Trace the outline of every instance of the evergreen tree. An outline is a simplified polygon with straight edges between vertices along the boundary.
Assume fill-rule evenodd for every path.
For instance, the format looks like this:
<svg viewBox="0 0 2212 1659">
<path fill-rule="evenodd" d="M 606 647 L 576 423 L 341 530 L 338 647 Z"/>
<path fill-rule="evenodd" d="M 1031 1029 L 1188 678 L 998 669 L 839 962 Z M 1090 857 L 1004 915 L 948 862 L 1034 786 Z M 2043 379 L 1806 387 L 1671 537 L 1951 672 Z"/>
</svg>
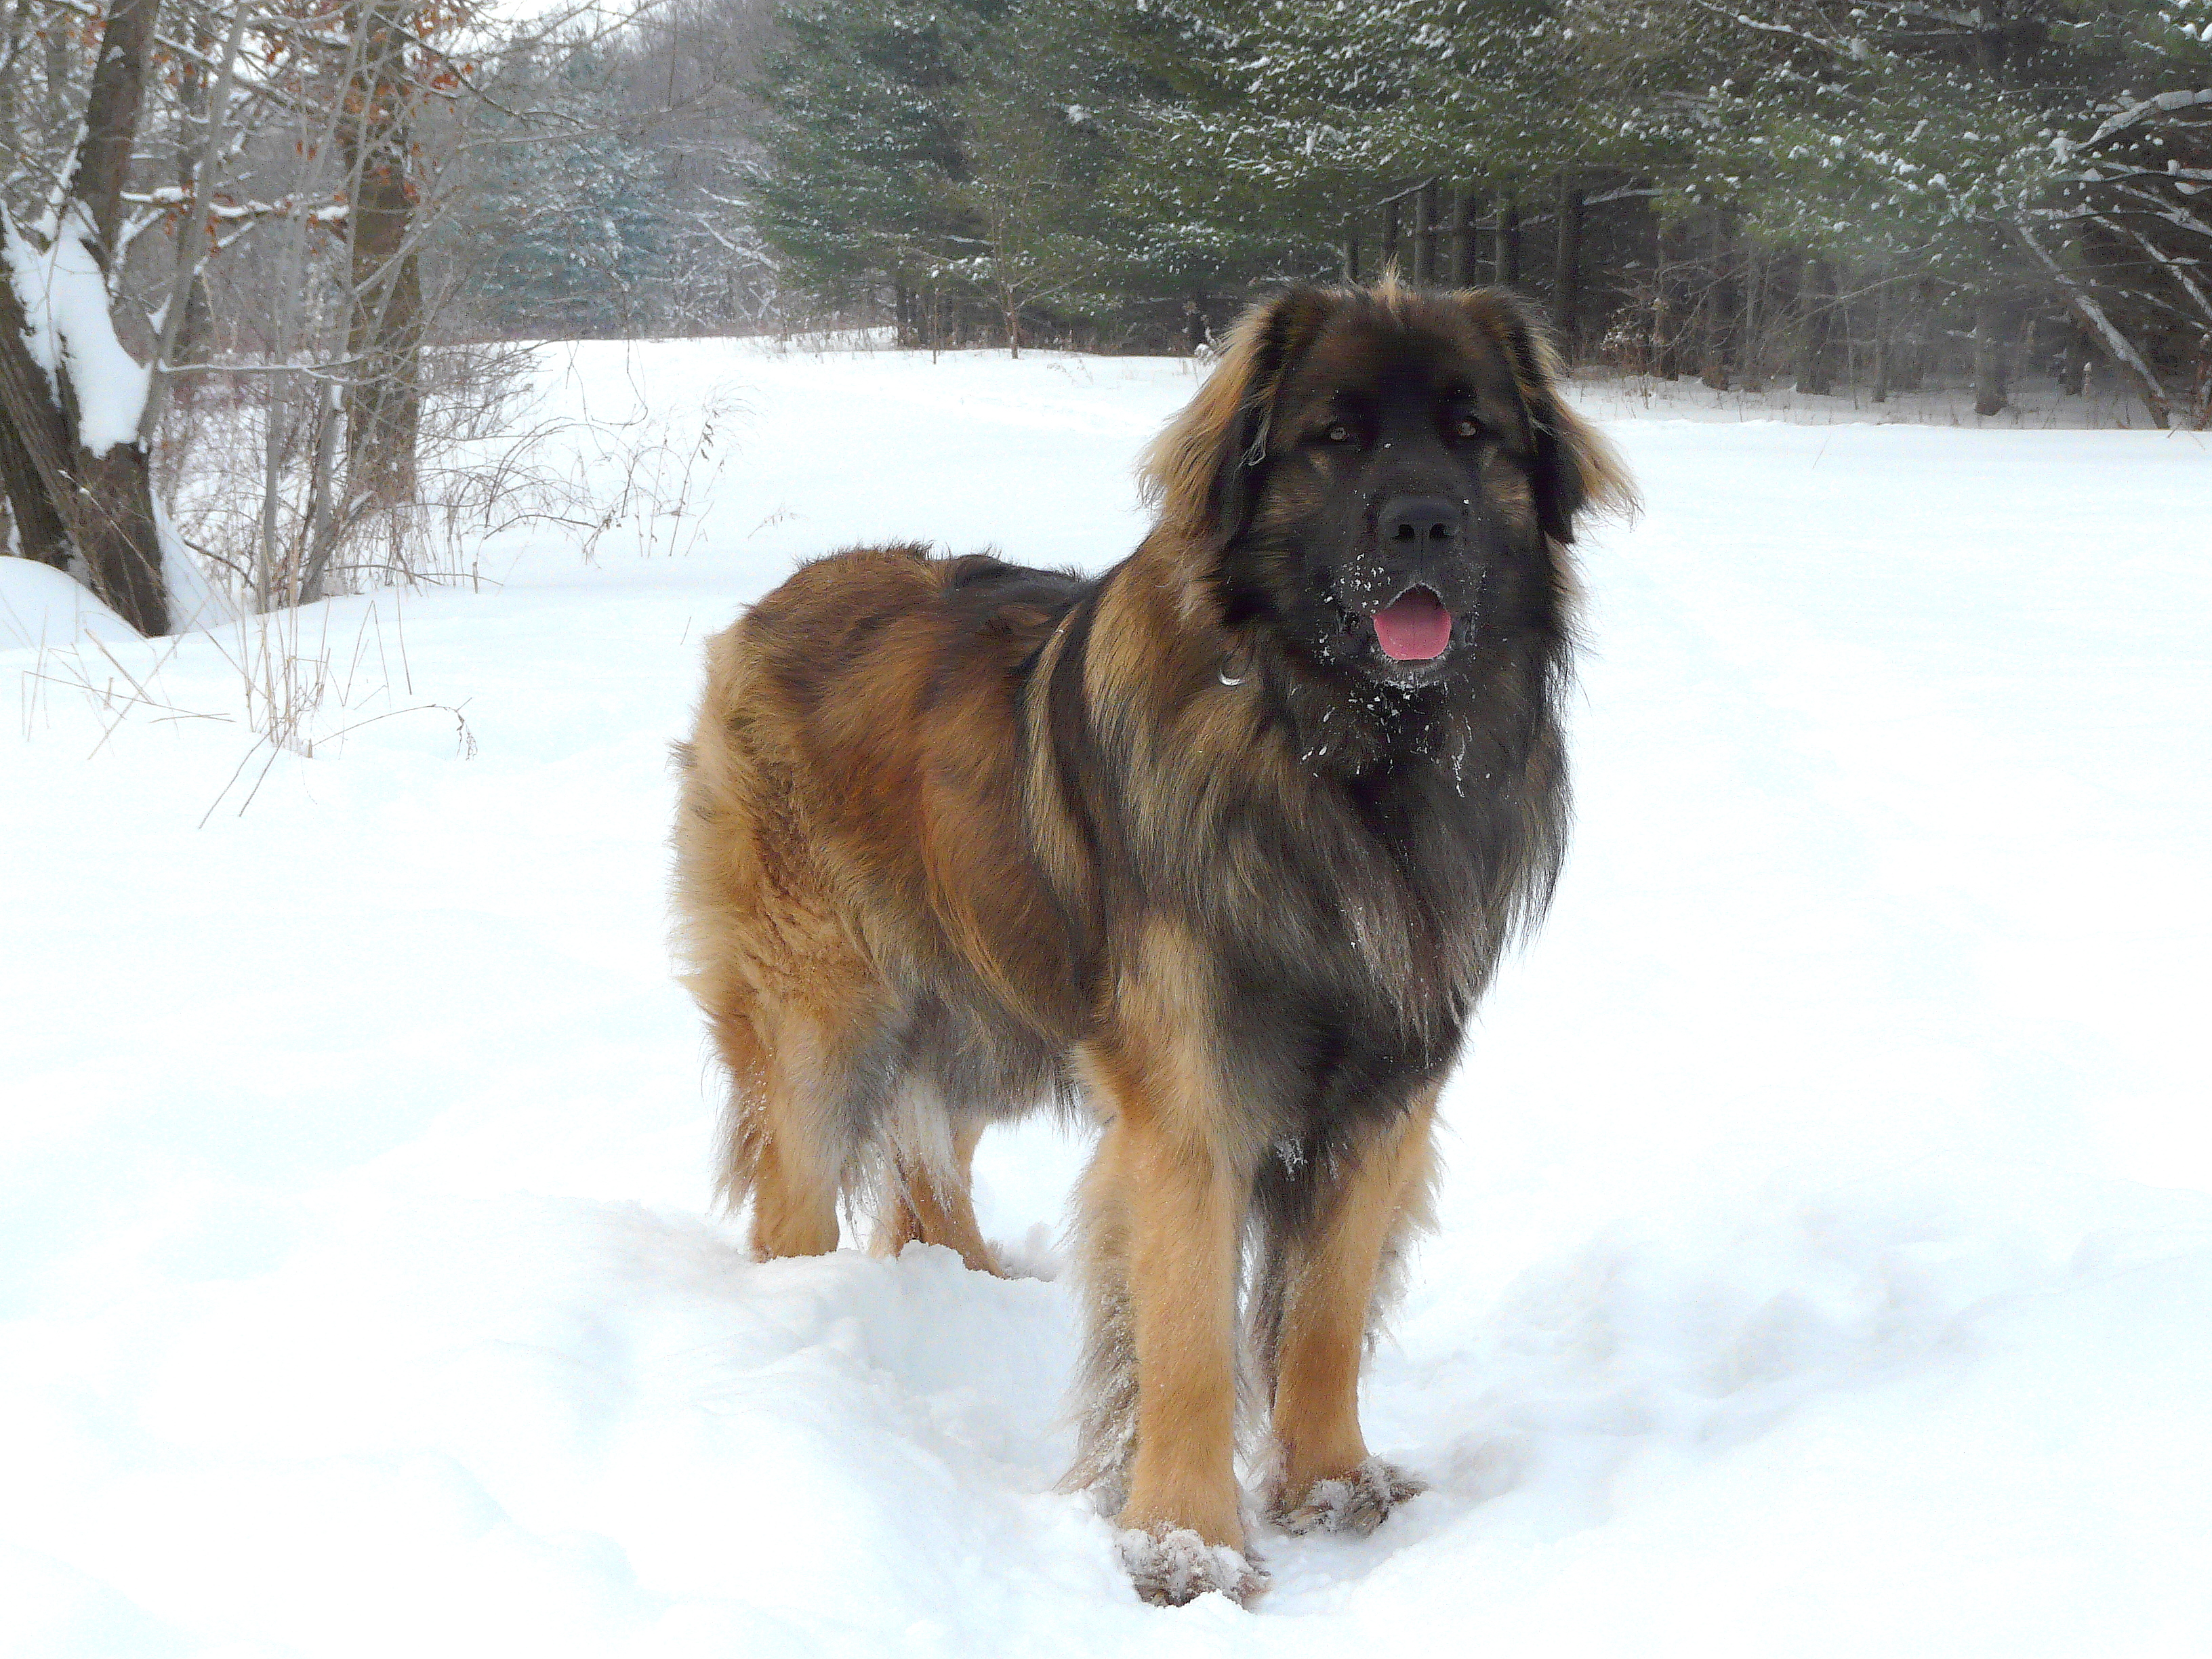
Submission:
<svg viewBox="0 0 2212 1659">
<path fill-rule="evenodd" d="M 782 39 L 764 62 L 757 91 L 766 114 L 759 133 L 765 156 L 755 198 L 759 229 L 795 270 L 832 294 L 885 279 L 910 285 L 980 256 L 987 240 L 972 203 L 961 193 L 969 179 L 962 98 L 966 72 L 1002 7 L 998 0 L 804 0 L 777 13 Z"/>
<path fill-rule="evenodd" d="M 666 194 L 653 154 L 621 111 L 611 86 L 613 65 L 603 52 L 587 46 L 562 53 L 549 77 L 539 78 L 531 60 L 506 64 L 502 80 L 532 93 L 536 124 L 527 130 L 511 119 L 484 146 L 460 235 L 471 276 L 465 292 L 481 322 L 502 332 L 562 337 L 629 336 L 655 331 L 669 323 L 661 296 L 667 282 L 672 229 Z"/>
</svg>

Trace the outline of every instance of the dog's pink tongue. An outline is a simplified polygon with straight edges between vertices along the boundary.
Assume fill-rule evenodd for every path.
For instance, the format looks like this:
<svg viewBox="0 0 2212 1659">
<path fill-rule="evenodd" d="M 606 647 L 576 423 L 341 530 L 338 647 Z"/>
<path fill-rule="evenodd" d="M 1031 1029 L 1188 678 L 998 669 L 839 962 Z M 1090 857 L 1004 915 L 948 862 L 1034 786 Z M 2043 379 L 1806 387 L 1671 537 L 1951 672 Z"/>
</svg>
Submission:
<svg viewBox="0 0 2212 1659">
<path fill-rule="evenodd" d="M 1422 661 L 1434 659 L 1443 652 L 1449 641 L 1453 618 L 1437 596 L 1426 587 L 1416 586 L 1372 617 L 1377 639 L 1386 655 L 1397 661 Z"/>
</svg>

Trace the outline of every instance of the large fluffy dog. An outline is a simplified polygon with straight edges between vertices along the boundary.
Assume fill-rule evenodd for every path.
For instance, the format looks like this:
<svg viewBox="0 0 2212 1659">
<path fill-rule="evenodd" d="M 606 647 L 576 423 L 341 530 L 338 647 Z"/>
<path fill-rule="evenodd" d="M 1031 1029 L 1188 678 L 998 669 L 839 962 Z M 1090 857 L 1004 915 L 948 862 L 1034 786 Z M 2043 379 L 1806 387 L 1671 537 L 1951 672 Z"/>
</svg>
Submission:
<svg viewBox="0 0 2212 1659">
<path fill-rule="evenodd" d="M 879 1249 L 924 1239 L 991 1266 L 968 1198 L 968 1159 L 984 1126 L 1052 1099 L 1087 1098 L 1105 1126 L 1080 1196 L 1091 1348 L 1079 1480 L 1109 1493 L 1139 1589 L 1155 1601 L 1257 1590 L 1235 1471 L 1241 1283 L 1249 1389 L 1273 1438 L 1263 1503 L 1278 1525 L 1365 1531 L 1419 1484 L 1367 1454 L 1356 1410 L 1359 1362 L 1394 1263 L 1426 1212 L 1434 1102 L 1502 946 L 1544 906 L 1560 853 L 1567 803 L 1554 704 L 1567 666 L 1573 586 L 1563 550 L 1584 510 L 1626 501 L 1623 474 L 1555 391 L 1556 362 L 1522 306 L 1504 293 L 1421 294 L 1388 284 L 1374 290 L 1292 289 L 1246 317 L 1206 386 L 1147 457 L 1159 522 L 1132 557 L 1095 580 L 905 546 L 846 550 L 806 566 L 714 640 L 676 831 L 683 951 L 732 1086 L 723 1182 L 763 1257 L 834 1249 L 841 1195 L 875 1206 Z"/>
</svg>

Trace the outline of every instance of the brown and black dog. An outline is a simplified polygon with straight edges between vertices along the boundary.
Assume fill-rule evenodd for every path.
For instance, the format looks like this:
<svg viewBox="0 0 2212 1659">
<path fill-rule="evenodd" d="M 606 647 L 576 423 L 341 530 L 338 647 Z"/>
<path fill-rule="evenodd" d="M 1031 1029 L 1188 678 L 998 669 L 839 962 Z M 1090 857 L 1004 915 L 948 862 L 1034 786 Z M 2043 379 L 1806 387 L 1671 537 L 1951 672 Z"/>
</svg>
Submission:
<svg viewBox="0 0 2212 1659">
<path fill-rule="evenodd" d="M 880 1249 L 921 1239 L 992 1267 L 969 1200 L 968 1161 L 984 1127 L 1044 1103 L 1087 1099 L 1104 1128 L 1079 1196 L 1090 1339 L 1079 1481 L 1105 1492 L 1139 1591 L 1155 1601 L 1256 1592 L 1237 1473 L 1240 1288 L 1249 1388 L 1273 1437 L 1262 1502 L 1279 1526 L 1365 1532 L 1420 1485 L 1367 1452 L 1356 1408 L 1361 1358 L 1400 1255 L 1428 1212 L 1434 1103 L 1501 949 L 1544 908 L 1561 854 L 1567 799 L 1555 705 L 1568 667 L 1574 585 L 1564 550 L 1582 513 L 1630 501 L 1622 471 L 1556 391 L 1557 362 L 1524 305 L 1504 292 L 1419 293 L 1389 283 L 1373 289 L 1293 289 L 1246 316 L 1206 385 L 1146 459 L 1159 521 L 1133 556 L 1096 580 L 902 546 L 848 550 L 806 565 L 714 641 L 676 828 L 681 950 L 732 1085 L 722 1184 L 764 1258 L 835 1249 L 841 1197 L 874 1206 Z"/>
</svg>

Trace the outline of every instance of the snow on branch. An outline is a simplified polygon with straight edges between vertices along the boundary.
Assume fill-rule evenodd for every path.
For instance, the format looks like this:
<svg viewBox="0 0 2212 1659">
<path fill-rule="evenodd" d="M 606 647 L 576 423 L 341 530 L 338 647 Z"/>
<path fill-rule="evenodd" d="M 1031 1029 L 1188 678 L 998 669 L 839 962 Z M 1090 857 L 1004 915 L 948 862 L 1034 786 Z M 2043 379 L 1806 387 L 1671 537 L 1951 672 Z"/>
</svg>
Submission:
<svg viewBox="0 0 2212 1659">
<path fill-rule="evenodd" d="M 1885 14 L 1893 17 L 1941 23 L 1962 31 L 1980 32 L 1990 27 L 1990 19 L 1982 10 L 1959 11 L 1912 3 L 1909 0 L 1891 0 L 1888 3 L 1874 3 L 1864 5 L 1862 9 Z"/>
<path fill-rule="evenodd" d="M 2121 185 L 2116 193 L 2144 204 L 2141 209 L 2134 210 L 2137 213 L 2163 220 L 2176 228 L 2212 239 L 2212 225 L 2181 204 L 2171 202 L 2154 193 L 2129 185 Z"/>
<path fill-rule="evenodd" d="M 343 221 L 350 210 L 343 201 L 305 208 L 301 198 L 287 196 L 270 201 L 227 202 L 218 198 L 197 210 L 212 221 L 236 221 L 302 216 L 311 222 L 328 224 Z M 123 199 L 133 204 L 149 207 L 162 211 L 195 204 L 195 192 L 185 187 L 171 185 L 141 192 L 125 192 Z"/>
<path fill-rule="evenodd" d="M 2111 319 L 2089 290 L 2039 240 L 2027 223 L 2013 220 L 2007 225 L 2013 236 L 2045 270 L 2078 319 L 2100 339 L 2108 353 L 2134 380 L 2156 424 L 2163 429 L 2167 424 L 2168 407 L 2158 379 L 2124 333 Z"/>
<path fill-rule="evenodd" d="M 2133 225 L 2119 225 L 2100 216 L 2096 222 L 2115 234 L 2124 234 L 2134 242 L 2191 298 L 2205 319 L 2212 322 L 2212 299 L 2191 275 L 2187 263 L 2175 259 Z"/>
<path fill-rule="evenodd" d="M 763 268 L 773 270 L 775 264 L 773 259 L 758 244 L 739 243 L 726 234 L 713 223 L 709 215 L 696 211 L 690 216 L 697 228 L 726 252 L 736 258 L 750 262 Z"/>
<path fill-rule="evenodd" d="M 2172 113 L 2192 106 L 2212 105 L 2212 88 L 2169 91 L 2136 102 L 2106 119 L 2086 142 L 2084 148 L 2098 145 L 2112 136 L 2160 114 Z"/>
<path fill-rule="evenodd" d="M 1753 31 L 1796 40 L 1844 57 L 1852 56 L 1851 41 L 1823 36 L 1797 27 L 1763 20 L 1711 0 L 1692 0 L 1698 9 Z"/>
</svg>

